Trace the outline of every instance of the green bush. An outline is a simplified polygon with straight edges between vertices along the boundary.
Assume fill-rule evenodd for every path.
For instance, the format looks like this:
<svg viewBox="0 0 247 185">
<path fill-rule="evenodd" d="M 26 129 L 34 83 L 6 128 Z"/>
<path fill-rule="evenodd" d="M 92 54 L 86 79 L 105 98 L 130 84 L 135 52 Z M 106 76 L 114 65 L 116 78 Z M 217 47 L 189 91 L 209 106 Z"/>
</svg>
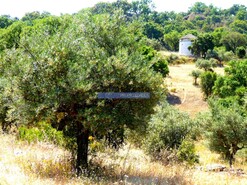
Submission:
<svg viewBox="0 0 247 185">
<path fill-rule="evenodd" d="M 232 51 L 228 51 L 224 53 L 223 56 L 223 61 L 229 62 L 230 61 L 236 59 L 236 57 Z"/>
<path fill-rule="evenodd" d="M 163 77 L 166 77 L 169 73 L 168 62 L 163 58 L 159 56 L 157 57 L 156 57 L 155 61 L 152 67 L 153 67 L 154 71 L 161 73 Z"/>
<path fill-rule="evenodd" d="M 202 72 L 199 70 L 193 70 L 190 75 L 194 78 L 194 83 L 192 84 L 197 85 L 198 85 L 197 79 L 199 78 Z"/>
<path fill-rule="evenodd" d="M 245 110 L 243 110 L 241 106 L 239 106 L 237 102 L 233 103 L 227 107 L 216 99 L 210 99 L 209 103 L 212 115 L 211 117 L 212 119 L 208 124 L 206 131 L 206 136 L 209 141 L 209 145 L 210 149 L 219 153 L 226 159 L 229 161 L 230 168 L 232 166 L 236 153 L 242 149 L 246 148 L 247 138 L 247 121 L 246 117 Z"/>
<path fill-rule="evenodd" d="M 177 155 L 178 159 L 178 160 L 183 162 L 184 161 L 191 165 L 196 164 L 194 163 L 199 163 L 199 157 L 200 156 L 196 155 L 195 146 L 192 140 L 190 140 L 184 139 L 182 143 L 178 149 Z"/>
<path fill-rule="evenodd" d="M 211 69 L 217 66 L 217 62 L 216 61 L 218 60 L 214 59 L 207 60 L 205 59 L 198 59 L 196 62 L 196 67 L 200 69 L 205 69 L 203 70 L 208 71 L 213 70 Z"/>
<path fill-rule="evenodd" d="M 192 121 L 187 114 L 180 112 L 172 107 L 168 105 L 165 104 L 158 107 L 149 124 L 149 126 L 147 130 L 147 135 L 143 143 L 144 150 L 155 159 L 160 158 L 162 152 L 171 150 L 179 148 L 179 147 L 185 138 L 189 135 L 193 128 L 193 123 Z"/>
<path fill-rule="evenodd" d="M 246 54 L 246 48 L 242 46 L 240 48 L 239 46 L 236 50 L 236 53 L 239 58 L 244 58 Z"/>
<path fill-rule="evenodd" d="M 215 82 L 217 78 L 217 76 L 215 72 L 205 71 L 207 72 L 202 73 L 200 77 L 201 81 L 200 86 L 205 98 L 207 99 L 213 92 L 213 89 Z"/>
<path fill-rule="evenodd" d="M 167 60 L 169 64 L 173 64 L 177 62 L 176 61 L 180 58 L 178 56 L 174 54 L 170 54 L 167 58 Z"/>
<path fill-rule="evenodd" d="M 19 132 L 18 136 L 20 140 L 24 140 L 30 142 L 28 143 L 42 141 L 49 142 L 62 146 L 65 144 L 65 139 L 64 141 L 63 133 L 60 131 L 58 131 L 54 128 L 48 123 L 44 122 L 38 122 L 37 126 L 33 127 L 30 128 L 24 125 L 18 128 Z"/>
</svg>

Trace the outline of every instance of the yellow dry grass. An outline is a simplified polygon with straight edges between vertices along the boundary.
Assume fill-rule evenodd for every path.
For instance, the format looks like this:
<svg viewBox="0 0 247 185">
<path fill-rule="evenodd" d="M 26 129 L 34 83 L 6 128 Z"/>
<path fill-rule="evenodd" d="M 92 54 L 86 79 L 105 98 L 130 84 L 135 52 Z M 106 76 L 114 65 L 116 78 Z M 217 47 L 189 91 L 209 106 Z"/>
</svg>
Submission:
<svg viewBox="0 0 247 185">
<path fill-rule="evenodd" d="M 176 164 L 165 166 L 158 162 L 151 161 L 149 157 L 143 153 L 143 151 L 130 145 L 126 145 L 118 151 L 108 149 L 103 152 L 101 152 L 93 159 L 94 163 L 99 165 L 100 174 L 106 175 L 92 178 L 83 177 L 79 178 L 75 177 L 71 168 L 69 152 L 56 146 L 45 143 L 30 144 L 17 141 L 14 136 L 0 134 L 0 141 L 1 145 L 0 152 L 0 185 L 7 185 L 63 185 L 67 184 L 71 185 L 88 184 L 151 184 L 182 184 L 189 185 L 196 184 L 200 185 L 213 184 L 246 184 L 247 180 L 247 177 L 234 175 L 224 172 L 207 172 L 190 168 L 190 169 L 185 166 Z M 205 165 L 212 162 L 219 162 L 218 154 L 212 154 L 205 146 L 202 142 L 197 142 L 196 147 L 202 157 L 201 158 L 201 165 Z"/>
<path fill-rule="evenodd" d="M 173 97 L 177 98 L 177 103 L 176 101 L 175 106 L 179 108 L 179 109 L 188 113 L 192 116 L 194 116 L 198 113 L 202 111 L 208 110 L 208 106 L 206 101 L 204 101 L 203 96 L 203 95 L 199 86 L 192 85 L 194 81 L 192 76 L 190 76 L 191 72 L 196 69 L 195 64 L 178 64 L 180 65 L 175 65 L 169 66 L 169 68 L 170 72 L 168 77 L 166 78 L 164 83 L 167 84 L 168 89 L 170 93 Z M 224 68 L 219 67 L 214 69 L 217 73 L 223 75 L 224 73 Z M 174 89 L 176 90 L 174 93 Z"/>
<path fill-rule="evenodd" d="M 130 145 L 126 145 L 117 152 L 113 150 L 109 149 L 103 152 L 98 153 L 92 160 L 94 165 L 100 168 L 93 167 L 98 171 L 95 177 L 91 178 L 84 177 L 78 178 L 74 176 L 73 168 L 70 163 L 71 157 L 69 152 L 62 148 L 46 143 L 29 144 L 24 142 L 17 141 L 14 136 L 6 135 L 0 133 L 0 185 L 56 185 L 62 185 L 67 184 L 71 185 L 88 184 L 167 184 L 212 185 L 222 185 L 220 184 L 233 185 L 238 184 L 243 185 L 247 184 L 247 179 L 246 175 L 240 176 L 224 172 L 208 172 L 176 164 L 165 166 L 158 162 L 154 162 L 139 149 L 137 149 Z M 170 77 L 166 80 L 169 90 L 173 89 L 172 95 L 179 97 L 182 103 L 175 105 L 180 109 L 186 111 L 192 116 L 201 111 L 207 110 L 207 105 L 203 98 L 199 88 L 193 85 L 193 79 L 189 75 L 195 67 L 194 64 L 183 64 L 176 66 L 170 66 Z M 198 141 L 196 144 L 196 150 L 200 157 L 200 166 L 204 167 L 209 164 L 215 163 L 219 163 L 227 166 L 227 163 L 221 159 L 219 155 L 208 150 L 205 141 Z M 234 167 L 244 169 L 247 173 L 246 159 L 238 157 Z M 217 72 L 223 74 L 223 69 L 218 67 Z"/>
</svg>

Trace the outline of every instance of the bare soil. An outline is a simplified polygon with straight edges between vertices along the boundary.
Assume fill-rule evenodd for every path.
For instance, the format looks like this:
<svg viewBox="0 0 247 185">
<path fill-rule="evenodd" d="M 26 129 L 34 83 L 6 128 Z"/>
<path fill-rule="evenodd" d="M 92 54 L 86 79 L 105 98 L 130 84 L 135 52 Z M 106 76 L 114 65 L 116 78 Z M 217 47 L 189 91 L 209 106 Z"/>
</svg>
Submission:
<svg viewBox="0 0 247 185">
<path fill-rule="evenodd" d="M 194 81 L 193 77 L 191 76 L 190 75 L 193 70 L 196 69 L 195 64 L 178 64 L 180 65 L 175 65 L 169 66 L 169 70 L 170 70 L 169 76 L 164 80 L 167 85 L 169 92 L 168 98 L 167 98 L 169 103 L 173 105 L 179 109 L 186 112 L 193 117 L 198 113 L 203 111 L 207 111 L 208 109 L 208 105 L 206 101 L 205 101 L 199 85 L 193 85 Z M 219 67 L 214 69 L 217 73 L 223 75 L 224 73 L 224 69 L 223 67 Z M 198 81 L 199 83 L 199 78 Z"/>
</svg>

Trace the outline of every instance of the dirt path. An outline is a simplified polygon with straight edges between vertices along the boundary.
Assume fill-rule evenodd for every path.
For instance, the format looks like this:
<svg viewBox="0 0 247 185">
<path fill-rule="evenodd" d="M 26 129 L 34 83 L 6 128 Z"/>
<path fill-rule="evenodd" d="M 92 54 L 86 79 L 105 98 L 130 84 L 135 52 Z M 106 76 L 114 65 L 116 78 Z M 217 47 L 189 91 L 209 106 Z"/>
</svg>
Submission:
<svg viewBox="0 0 247 185">
<path fill-rule="evenodd" d="M 192 116 L 194 116 L 198 113 L 202 111 L 208 110 L 208 108 L 207 101 L 206 103 L 203 99 L 203 95 L 199 86 L 197 86 L 193 85 L 193 77 L 190 76 L 190 73 L 196 68 L 194 64 L 179 64 L 181 65 L 169 66 L 169 70 L 170 70 L 169 76 L 165 81 L 168 87 L 169 93 L 170 91 L 168 98 L 169 103 L 177 107 L 181 110 L 187 112 Z M 222 68 L 217 68 L 214 70 L 218 73 L 223 74 L 224 69 Z"/>
</svg>

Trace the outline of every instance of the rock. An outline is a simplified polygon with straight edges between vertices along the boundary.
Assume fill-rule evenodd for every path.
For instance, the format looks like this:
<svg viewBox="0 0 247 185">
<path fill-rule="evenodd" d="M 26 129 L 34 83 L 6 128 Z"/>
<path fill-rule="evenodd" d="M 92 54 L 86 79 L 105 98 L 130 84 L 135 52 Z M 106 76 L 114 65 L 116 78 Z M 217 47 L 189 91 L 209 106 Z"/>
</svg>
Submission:
<svg viewBox="0 0 247 185">
<path fill-rule="evenodd" d="M 223 165 L 219 164 L 211 164 L 206 166 L 206 171 L 213 171 L 220 172 L 218 171 L 223 171 L 227 168 Z"/>
</svg>

